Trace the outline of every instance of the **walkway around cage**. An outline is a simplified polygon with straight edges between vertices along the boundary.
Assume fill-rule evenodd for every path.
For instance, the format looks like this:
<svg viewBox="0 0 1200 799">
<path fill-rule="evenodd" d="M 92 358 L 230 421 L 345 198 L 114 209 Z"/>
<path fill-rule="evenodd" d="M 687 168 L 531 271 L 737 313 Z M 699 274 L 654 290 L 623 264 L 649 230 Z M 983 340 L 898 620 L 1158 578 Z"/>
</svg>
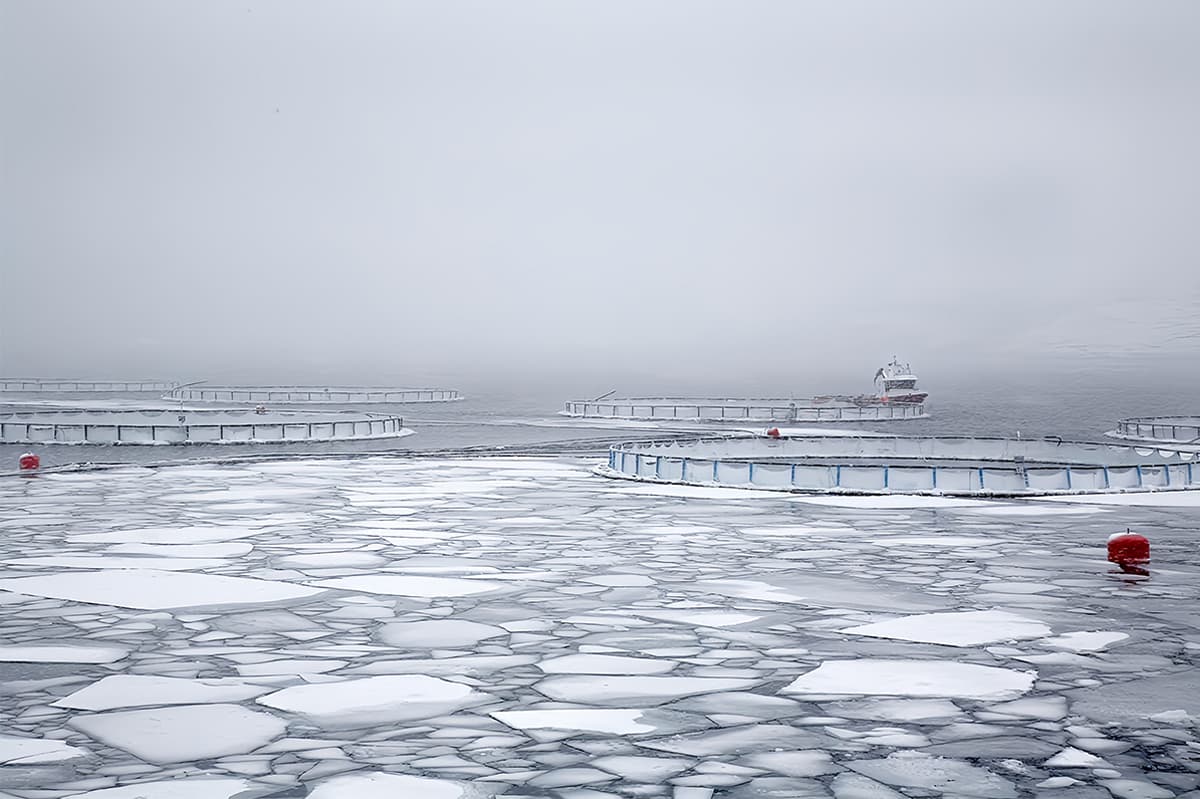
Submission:
<svg viewBox="0 0 1200 799">
<path fill-rule="evenodd" d="M 1190 448 L 1200 448 L 1200 416 L 1150 416 L 1148 417 L 1132 417 L 1120 420 L 1115 430 L 1105 433 L 1109 437 L 1122 440 L 1157 445 L 1169 445 Z"/>
<path fill-rule="evenodd" d="M 719 437 L 690 440 L 636 442 L 611 446 L 607 463 L 596 470 L 606 477 L 699 486 L 717 486 L 803 493 L 918 494 L 977 496 L 1023 496 L 1147 490 L 1179 490 L 1200 488 L 1200 453 L 1106 443 L 973 437 L 807 436 L 780 439 Z"/>
<path fill-rule="evenodd" d="M 262 413 L 250 410 L 189 410 L 171 411 L 157 410 L 17 412 L 0 414 L 0 444 L 163 445 L 344 441 L 407 436 L 414 432 L 403 426 L 403 418 L 394 415 L 329 411 L 285 412 Z"/>
<path fill-rule="evenodd" d="M 877 402 L 861 405 L 836 399 L 825 402 L 779 398 L 678 398 L 664 397 L 650 398 L 637 397 L 600 400 L 568 400 L 559 415 L 576 418 L 601 419 L 725 422 L 875 422 L 927 418 L 924 403 L 906 402 Z"/>
<path fill-rule="evenodd" d="M 406 388 L 347 386 L 209 386 L 192 385 L 174 387 L 163 398 L 190 402 L 343 404 L 417 404 L 461 401 L 463 397 L 458 390 L 435 388 Z"/>
</svg>

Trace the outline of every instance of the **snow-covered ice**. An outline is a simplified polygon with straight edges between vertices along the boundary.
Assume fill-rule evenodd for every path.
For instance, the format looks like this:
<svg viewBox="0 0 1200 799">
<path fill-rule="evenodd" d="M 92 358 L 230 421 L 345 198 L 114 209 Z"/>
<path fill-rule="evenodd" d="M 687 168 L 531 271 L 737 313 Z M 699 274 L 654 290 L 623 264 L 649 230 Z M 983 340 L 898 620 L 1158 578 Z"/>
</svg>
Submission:
<svg viewBox="0 0 1200 799">
<path fill-rule="evenodd" d="M 486 701 L 487 697 L 462 684 L 426 675 L 395 675 L 370 677 L 289 687 L 258 699 L 258 704 L 303 716 L 320 727 L 332 729 L 372 726 L 435 717 Z"/>
<path fill-rule="evenodd" d="M 278 796 L 357 799 L 370 796 L 727 799 L 798 795 L 845 799 L 911 796 L 1151 796 L 1195 790 L 1200 699 L 1192 660 L 1200 650 L 1199 507 L 1147 500 L 1027 502 L 898 497 L 800 497 L 724 489 L 614 484 L 590 475 L 591 459 L 570 457 L 364 458 L 259 461 L 55 474 L 0 484 L 0 796 L 46 799 L 224 799 Z M 1148 576 L 1124 574 L 1105 560 L 1105 539 L 1129 527 L 1150 536 L 1156 555 Z"/>
<path fill-rule="evenodd" d="M 1052 631 L 1043 623 L 1004 611 L 964 611 L 910 616 L 887 621 L 845 628 L 841 632 L 849 634 L 940 644 L 961 647 L 1001 641 L 1043 637 Z"/>
<path fill-rule="evenodd" d="M 285 721 L 266 713 L 251 711 L 239 705 L 219 704 L 185 705 L 153 709 L 122 711 L 76 716 L 69 721 L 71 726 L 104 743 L 125 750 L 141 760 L 157 764 L 186 763 L 253 751 L 283 734 L 286 728 Z"/>
<path fill-rule="evenodd" d="M 0 590 L 87 603 L 148 610 L 269 603 L 308 598 L 321 593 L 320 589 L 280 582 L 230 576 L 162 571 L 150 568 L 133 570 L 121 569 L 0 579 Z"/>
<path fill-rule="evenodd" d="M 832 694 L 962 698 L 999 700 L 1013 698 L 1026 692 L 1032 687 L 1035 677 L 1034 673 L 981 665 L 941 660 L 901 660 L 861 658 L 856 660 L 825 661 L 815 669 L 796 679 L 782 690 L 790 694 Z"/>
</svg>

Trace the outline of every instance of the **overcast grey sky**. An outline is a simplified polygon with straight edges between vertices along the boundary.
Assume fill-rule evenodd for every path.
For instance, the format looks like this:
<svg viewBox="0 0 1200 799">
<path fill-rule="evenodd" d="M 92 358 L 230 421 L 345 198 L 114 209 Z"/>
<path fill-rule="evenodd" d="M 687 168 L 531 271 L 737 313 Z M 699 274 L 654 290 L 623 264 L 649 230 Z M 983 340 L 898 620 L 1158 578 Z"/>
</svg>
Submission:
<svg viewBox="0 0 1200 799">
<path fill-rule="evenodd" d="M 772 363 L 848 366 L 867 373 L 895 352 L 919 364 L 1009 362 L 1046 353 L 1193 351 L 1197 340 L 1200 175 L 1200 2 L 696 2 L 31 2 L 0 1 L 0 235 L 3 302 L 0 373 L 386 379 L 505 373 L 760 373 Z"/>
</svg>

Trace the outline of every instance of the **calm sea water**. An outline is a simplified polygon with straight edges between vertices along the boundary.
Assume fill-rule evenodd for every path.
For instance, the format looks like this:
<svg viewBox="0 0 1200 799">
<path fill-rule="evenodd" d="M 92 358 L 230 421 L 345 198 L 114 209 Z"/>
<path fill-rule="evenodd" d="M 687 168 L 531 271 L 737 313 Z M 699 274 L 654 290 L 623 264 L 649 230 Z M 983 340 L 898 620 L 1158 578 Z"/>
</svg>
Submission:
<svg viewBox="0 0 1200 799">
<path fill-rule="evenodd" d="M 930 392 L 928 419 L 894 423 L 838 426 L 915 435 L 989 435 L 1034 437 L 1052 435 L 1081 440 L 1098 440 L 1120 418 L 1137 415 L 1200 413 L 1200 374 L 1185 363 L 1135 359 L 1114 362 L 1083 359 L 1076 362 L 1003 372 L 981 370 L 922 375 L 921 387 Z M 152 446 L 0 445 L 0 472 L 15 468 L 18 456 L 24 451 L 37 451 L 45 467 L 76 463 L 136 462 L 145 464 L 183 460 L 270 455 L 325 455 L 351 453 L 436 453 L 467 450 L 604 452 L 605 442 L 649 437 L 654 433 L 563 419 L 556 414 L 564 401 L 588 392 L 545 386 L 532 388 L 501 384 L 464 386 L 467 399 L 457 403 L 367 408 L 400 414 L 417 434 L 406 438 L 356 442 L 240 445 Z M 669 393 L 738 396 L 781 395 L 779 389 L 763 382 L 670 383 L 643 379 L 640 385 L 622 386 L 621 394 L 640 395 Z M 861 387 L 823 384 L 804 388 L 814 393 L 861 391 Z"/>
</svg>

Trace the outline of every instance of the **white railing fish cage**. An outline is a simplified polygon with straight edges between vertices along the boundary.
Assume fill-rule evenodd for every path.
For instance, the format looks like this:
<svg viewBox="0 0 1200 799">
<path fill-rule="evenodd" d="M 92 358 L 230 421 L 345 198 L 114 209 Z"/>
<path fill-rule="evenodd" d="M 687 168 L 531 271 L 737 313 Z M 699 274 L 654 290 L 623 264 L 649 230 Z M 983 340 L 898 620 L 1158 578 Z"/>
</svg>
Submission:
<svg viewBox="0 0 1200 799">
<path fill-rule="evenodd" d="M 198 402 L 255 403 L 399 404 L 450 402 L 462 400 L 463 396 L 457 390 L 437 388 L 401 388 L 350 386 L 221 386 L 191 385 L 172 388 L 163 398 L 175 400 Z"/>
<path fill-rule="evenodd" d="M 1149 416 L 1147 417 L 1132 417 L 1120 420 L 1115 430 L 1109 431 L 1106 435 L 1113 438 L 1152 444 L 1165 444 L 1190 448 L 1200 448 L 1200 416 Z"/>
<path fill-rule="evenodd" d="M 1011 496 L 1157 489 L 1168 490 L 1200 488 L 1200 453 L 1110 443 L 1068 442 L 1055 438 L 1029 440 L 975 437 L 813 436 L 774 439 L 718 437 L 694 440 L 636 442 L 611 446 L 607 463 L 598 471 L 608 477 L 671 483 L 800 492 L 881 494 L 890 493 Z"/>
<path fill-rule="evenodd" d="M 630 397 L 599 400 L 568 400 L 559 415 L 578 418 L 720 422 L 837 422 L 906 420 L 927 417 L 924 403 L 894 402 L 873 402 L 861 405 L 835 399 L 826 402 L 777 398 Z"/>
<path fill-rule="evenodd" d="M 178 384 L 173 382 L 148 380 L 128 381 L 103 381 L 48 378 L 25 378 L 5 377 L 0 379 L 0 394 L 87 394 L 130 393 L 161 393 L 172 389 Z"/>
<path fill-rule="evenodd" d="M 251 410 L 136 410 L 104 411 L 21 412 L 0 414 L 0 443 L 117 445 L 266 443 L 336 441 L 397 437 L 413 434 L 403 424 L 403 418 L 391 415 L 344 412 L 281 412 L 261 413 Z"/>
</svg>

